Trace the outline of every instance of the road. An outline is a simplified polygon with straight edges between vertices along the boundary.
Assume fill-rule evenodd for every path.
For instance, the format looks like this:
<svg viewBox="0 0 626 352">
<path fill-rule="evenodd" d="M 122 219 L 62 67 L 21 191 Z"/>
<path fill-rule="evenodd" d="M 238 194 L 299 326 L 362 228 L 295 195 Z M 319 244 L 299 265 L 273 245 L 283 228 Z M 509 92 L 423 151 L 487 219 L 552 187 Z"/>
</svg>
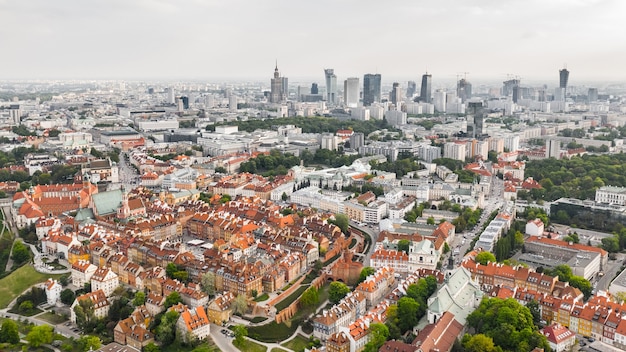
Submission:
<svg viewBox="0 0 626 352">
<path fill-rule="evenodd" d="M 118 167 L 119 183 L 111 184 L 108 186 L 109 190 L 118 189 L 123 185 L 126 190 L 130 190 L 138 185 L 138 174 L 135 169 L 126 159 L 128 155 L 127 153 L 120 153 Z"/>
<path fill-rule="evenodd" d="M 350 221 L 350 227 L 352 227 L 368 234 L 372 241 L 362 262 L 365 267 L 370 265 L 370 258 L 374 251 L 375 245 L 378 240 L 378 237 L 380 232 L 376 225 L 367 226 L 361 226 L 357 223 L 351 220 Z"/>
</svg>

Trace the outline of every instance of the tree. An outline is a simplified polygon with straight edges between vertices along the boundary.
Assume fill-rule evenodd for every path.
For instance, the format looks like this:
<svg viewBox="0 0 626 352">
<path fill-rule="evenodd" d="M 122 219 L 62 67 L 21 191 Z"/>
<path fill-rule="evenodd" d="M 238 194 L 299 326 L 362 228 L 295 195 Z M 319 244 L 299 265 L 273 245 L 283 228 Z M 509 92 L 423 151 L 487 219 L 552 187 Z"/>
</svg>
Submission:
<svg viewBox="0 0 626 352">
<path fill-rule="evenodd" d="M 337 281 L 335 281 L 330 284 L 328 295 L 328 298 L 331 303 L 336 304 L 350 292 L 350 288 L 346 285 L 344 283 Z"/>
<path fill-rule="evenodd" d="M 167 296 L 165 301 L 164 303 L 165 309 L 167 309 L 174 305 L 175 305 L 182 302 L 182 299 L 179 293 L 175 291 L 174 291 Z"/>
<path fill-rule="evenodd" d="M 20 240 L 14 242 L 12 253 L 12 258 L 18 266 L 24 263 L 30 259 L 30 249 Z"/>
<path fill-rule="evenodd" d="M 411 242 L 410 241 L 405 239 L 400 239 L 402 240 L 399 240 L 397 245 L 398 251 L 402 251 L 408 254 Z"/>
<path fill-rule="evenodd" d="M 146 296 L 144 292 L 142 291 L 137 291 L 133 300 L 133 305 L 136 306 L 140 306 L 144 304 L 145 304 L 146 298 Z"/>
<path fill-rule="evenodd" d="M 433 218 L 432 216 L 427 219 L 427 224 L 430 225 L 434 225 L 435 223 L 435 221 L 434 216 Z"/>
<path fill-rule="evenodd" d="M 485 265 L 489 262 L 496 262 L 496 257 L 490 252 L 488 252 L 484 251 L 476 255 L 475 260 L 478 263 Z"/>
<path fill-rule="evenodd" d="M 4 320 L 0 329 L 0 343 L 4 343 L 15 344 L 20 341 L 18 326 L 16 322 L 12 320 L 6 319 L 8 320 Z"/>
<path fill-rule="evenodd" d="M 23 301 L 19 306 L 19 311 L 28 313 L 29 312 L 33 309 L 33 302 L 29 300 L 25 300 L 27 301 Z"/>
<path fill-rule="evenodd" d="M 52 326 L 46 325 L 41 325 L 39 326 L 34 326 L 28 334 L 27 334 L 25 338 L 28 342 L 30 346 L 37 348 L 43 344 L 50 344 L 53 340 L 53 334 L 54 330 Z"/>
<path fill-rule="evenodd" d="M 447 242 L 444 242 L 444 244 L 443 253 L 446 254 L 450 252 L 450 248 Z"/>
<path fill-rule="evenodd" d="M 143 347 L 142 352 L 161 352 L 161 350 L 154 342 L 150 342 L 150 343 Z"/>
<path fill-rule="evenodd" d="M 86 352 L 87 351 L 93 351 L 99 349 L 101 345 L 101 341 L 99 337 L 91 335 L 84 335 L 79 338 L 77 342 L 80 347 L 82 351 Z"/>
<path fill-rule="evenodd" d="M 343 214 L 335 214 L 335 219 L 332 221 L 328 221 L 339 227 L 344 234 L 348 234 L 349 224 L 349 220 L 347 216 Z"/>
<path fill-rule="evenodd" d="M 74 313 L 75 311 L 77 325 L 81 326 L 85 326 L 92 322 L 95 318 L 94 305 L 91 299 L 81 299 L 78 303 L 74 308 Z"/>
<path fill-rule="evenodd" d="M 215 275 L 213 272 L 209 271 L 208 272 L 202 275 L 201 278 L 200 284 L 201 284 L 202 291 L 208 295 L 209 296 L 211 296 L 215 295 Z"/>
<path fill-rule="evenodd" d="M 533 318 L 533 322 L 536 326 L 540 323 L 541 317 L 541 313 L 539 304 L 537 300 L 533 299 L 526 304 L 526 306 L 529 310 Z"/>
<path fill-rule="evenodd" d="M 477 334 L 470 337 L 463 343 L 463 348 L 464 346 L 466 352 L 497 352 L 493 339 L 483 334 Z M 468 334 L 464 336 L 469 336 Z"/>
<path fill-rule="evenodd" d="M 397 305 L 398 328 L 400 329 L 401 333 L 405 333 L 407 331 L 413 328 L 417 323 L 419 319 L 418 316 L 419 304 L 412 298 L 406 296 L 399 299 Z"/>
<path fill-rule="evenodd" d="M 163 315 L 159 324 L 155 330 L 155 337 L 158 342 L 159 340 L 164 347 L 170 344 L 174 341 L 176 334 L 176 324 L 180 314 L 172 309 Z"/>
<path fill-rule="evenodd" d="M 373 268 L 368 266 L 363 268 L 360 273 L 358 283 L 365 281 L 366 278 L 371 275 L 375 273 L 377 271 Z"/>
<path fill-rule="evenodd" d="M 568 281 L 571 286 L 577 288 L 584 294 L 585 298 L 586 299 L 587 299 L 592 295 L 592 291 L 593 291 L 591 283 L 583 277 L 574 275 Z"/>
<path fill-rule="evenodd" d="M 365 346 L 364 352 L 377 352 L 379 349 L 385 342 L 389 337 L 389 328 L 385 325 L 381 323 L 372 323 L 370 326 L 370 338 L 369 342 Z"/>
<path fill-rule="evenodd" d="M 236 314 L 241 315 L 245 313 L 247 309 L 247 300 L 245 296 L 246 295 L 239 294 L 235 299 L 232 304 L 233 310 L 233 314 Z"/>
<path fill-rule="evenodd" d="M 317 289 L 312 286 L 305 290 L 300 299 L 300 303 L 301 303 L 303 307 L 310 307 L 315 306 L 318 302 L 319 304 L 319 293 Z"/>
<path fill-rule="evenodd" d="M 283 202 L 287 201 L 288 198 L 289 200 L 289 197 L 284 191 L 281 196 L 282 201 L 285 201 Z"/>
<path fill-rule="evenodd" d="M 60 297 L 60 299 L 63 304 L 70 305 L 74 302 L 75 298 L 75 293 L 70 289 L 65 289 L 61 292 Z"/>
<path fill-rule="evenodd" d="M 602 248 L 607 251 L 611 253 L 615 253 L 619 251 L 620 250 L 618 238 L 615 236 L 611 236 L 613 237 L 608 237 L 602 238 L 601 243 L 602 241 Z"/>
<path fill-rule="evenodd" d="M 248 332 L 247 328 L 243 325 L 237 325 L 233 327 L 233 330 L 235 339 L 234 341 L 236 345 L 240 346 L 244 343 L 246 335 L 247 336 L 248 336 Z"/>
</svg>

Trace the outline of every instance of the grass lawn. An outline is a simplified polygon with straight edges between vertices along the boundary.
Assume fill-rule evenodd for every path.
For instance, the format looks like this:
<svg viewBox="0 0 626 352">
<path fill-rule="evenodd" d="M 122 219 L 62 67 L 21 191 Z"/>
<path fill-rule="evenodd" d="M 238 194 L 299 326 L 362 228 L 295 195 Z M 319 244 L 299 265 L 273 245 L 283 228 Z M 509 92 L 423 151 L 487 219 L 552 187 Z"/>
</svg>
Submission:
<svg viewBox="0 0 626 352">
<path fill-rule="evenodd" d="M 287 352 L 286 350 L 279 348 L 271 348 L 273 349 L 269 352 Z"/>
<path fill-rule="evenodd" d="M 232 344 L 240 350 L 240 351 L 249 352 L 266 352 L 267 350 L 266 346 L 261 345 L 249 340 L 244 340 L 243 344 L 240 346 L 235 344 L 234 340 Z"/>
<path fill-rule="evenodd" d="M 307 348 L 309 340 L 309 339 L 301 335 L 297 335 L 297 336 L 290 340 L 280 345 L 296 352 L 303 352 L 305 348 Z"/>
<path fill-rule="evenodd" d="M 161 352 L 188 352 L 192 351 L 197 348 L 203 346 L 208 346 L 209 352 L 218 352 L 220 351 L 214 343 L 212 339 L 209 338 L 208 340 L 195 347 L 190 345 L 184 346 L 175 341 L 171 344 L 167 346 L 161 347 Z"/>
<path fill-rule="evenodd" d="M 32 266 L 27 264 L 21 267 L 2 279 L 0 279 L 0 309 L 6 308 L 10 302 L 21 294 L 33 285 L 39 283 L 46 281 L 50 277 L 57 279 L 62 275 L 53 275 L 40 273 L 35 270 Z"/>
<path fill-rule="evenodd" d="M 302 293 L 310 286 L 304 285 L 303 285 L 298 288 L 291 294 L 287 297 L 282 300 L 275 305 L 276 311 L 279 312 L 284 309 L 288 307 L 292 303 L 299 297 L 303 294 Z"/>
<path fill-rule="evenodd" d="M 254 299 L 255 302 L 261 302 L 266 300 L 270 297 L 269 296 L 267 293 L 263 293 L 263 294 L 259 296 Z"/>
<path fill-rule="evenodd" d="M 62 316 L 51 312 L 47 312 L 36 317 L 39 319 L 44 320 L 54 325 L 62 323 L 69 320 L 68 319 L 68 318 Z"/>
<path fill-rule="evenodd" d="M 250 338 L 264 342 L 279 342 L 283 341 L 291 336 L 296 330 L 298 325 L 301 324 L 301 321 L 292 319 L 292 320 L 285 323 L 278 324 L 273 319 L 270 323 L 260 326 L 249 326 L 248 329 L 249 335 Z"/>
</svg>

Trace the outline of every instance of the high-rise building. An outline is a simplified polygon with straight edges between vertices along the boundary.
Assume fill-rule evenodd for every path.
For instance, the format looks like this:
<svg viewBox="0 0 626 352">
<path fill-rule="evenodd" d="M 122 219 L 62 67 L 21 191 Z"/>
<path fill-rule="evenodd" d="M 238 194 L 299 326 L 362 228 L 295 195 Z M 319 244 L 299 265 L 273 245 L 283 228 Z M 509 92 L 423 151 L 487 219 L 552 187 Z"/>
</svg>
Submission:
<svg viewBox="0 0 626 352">
<path fill-rule="evenodd" d="M 281 92 L 285 100 L 286 100 L 289 95 L 288 88 L 288 78 L 286 77 L 281 77 L 282 81 L 281 86 L 282 91 Z"/>
<path fill-rule="evenodd" d="M 311 87 L 310 94 L 319 94 L 318 84 L 316 83 L 312 83 Z"/>
<path fill-rule="evenodd" d="M 167 88 L 167 103 L 170 104 L 175 104 L 175 93 L 173 88 L 172 87 L 168 87 L 170 88 Z"/>
<path fill-rule="evenodd" d="M 359 100 L 359 78 L 353 77 L 344 80 L 344 104 L 348 107 L 357 107 Z"/>
<path fill-rule="evenodd" d="M 472 87 L 471 83 L 464 78 L 460 80 L 459 80 L 457 84 L 457 96 L 462 100 L 460 101 L 465 102 L 471 98 L 472 92 Z"/>
<path fill-rule="evenodd" d="M 431 103 L 432 86 L 432 75 L 425 73 L 422 77 L 422 79 L 420 91 L 420 101 L 423 102 L 427 103 Z"/>
<path fill-rule="evenodd" d="M 358 150 L 359 148 L 360 147 L 364 145 L 364 134 L 359 132 L 354 132 L 349 138 L 350 148 L 354 150 Z"/>
<path fill-rule="evenodd" d="M 590 102 L 594 102 L 598 100 L 598 89 L 596 88 L 589 88 L 588 93 L 588 101 Z"/>
<path fill-rule="evenodd" d="M 565 89 L 565 92 L 567 89 L 568 82 L 569 76 L 569 71 L 565 68 L 561 69 L 563 70 L 559 70 L 559 87 Z"/>
<path fill-rule="evenodd" d="M 11 104 L 9 110 L 9 114 L 10 118 L 14 124 L 19 125 L 21 124 L 21 120 L 22 112 L 20 105 L 16 104 Z"/>
<path fill-rule="evenodd" d="M 514 87 L 519 86 L 521 80 L 517 79 L 510 79 L 508 80 L 503 82 L 502 95 L 503 96 L 512 96 Z"/>
<path fill-rule="evenodd" d="M 471 137 L 476 138 L 480 138 L 484 132 L 483 133 L 484 117 L 484 112 L 483 105 L 482 101 L 474 102 L 473 101 L 468 103 L 468 106 L 466 111 L 467 117 L 472 116 L 473 120 Z M 470 122 L 468 118 L 468 131 L 470 127 Z"/>
<path fill-rule="evenodd" d="M 408 84 L 406 94 L 407 98 L 411 98 L 415 95 L 416 91 L 416 82 L 414 81 L 408 81 Z"/>
<path fill-rule="evenodd" d="M 286 89 L 283 89 L 283 77 L 281 77 L 276 64 L 274 74 L 274 78 L 271 79 L 271 89 L 269 99 L 270 103 L 280 103 L 286 100 L 286 96 L 284 93 Z"/>
<path fill-rule="evenodd" d="M 389 96 L 391 103 L 395 105 L 398 110 L 399 106 L 399 104 L 402 100 L 402 92 L 400 86 L 398 82 L 394 82 L 392 86 L 392 90 L 390 92 Z"/>
<path fill-rule="evenodd" d="M 363 84 L 363 105 L 366 106 L 372 105 L 374 103 L 380 102 L 381 98 L 381 74 L 365 74 Z"/>
<path fill-rule="evenodd" d="M 434 110 L 438 112 L 446 112 L 446 99 L 447 95 L 445 91 L 441 90 L 437 90 L 434 94 L 433 96 L 433 100 Z"/>
<path fill-rule="evenodd" d="M 329 104 L 336 104 L 337 100 L 337 78 L 334 73 L 334 69 L 324 69 L 326 86 L 327 102 Z"/>
<path fill-rule="evenodd" d="M 546 142 L 546 158 L 550 158 L 553 157 L 557 159 L 560 159 L 560 141 L 558 140 L 552 139 L 548 139 Z"/>
</svg>

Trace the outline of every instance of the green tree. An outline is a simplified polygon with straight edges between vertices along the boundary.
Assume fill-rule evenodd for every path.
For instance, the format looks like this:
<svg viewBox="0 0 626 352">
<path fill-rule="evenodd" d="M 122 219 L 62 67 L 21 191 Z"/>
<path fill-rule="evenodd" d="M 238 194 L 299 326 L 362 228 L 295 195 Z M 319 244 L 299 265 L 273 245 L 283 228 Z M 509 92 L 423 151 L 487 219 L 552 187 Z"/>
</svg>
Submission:
<svg viewBox="0 0 626 352">
<path fill-rule="evenodd" d="M 328 295 L 328 298 L 331 303 L 336 304 L 350 292 L 350 288 L 346 285 L 344 283 L 337 281 L 335 281 L 330 284 Z"/>
<path fill-rule="evenodd" d="M 164 314 L 161 318 L 161 320 L 155 330 L 155 336 L 156 340 L 160 342 L 163 346 L 167 346 L 171 344 L 174 340 L 176 336 L 176 324 L 179 317 L 179 313 L 173 310 L 171 310 Z"/>
<path fill-rule="evenodd" d="M 303 293 L 300 299 L 300 304 L 304 307 L 312 307 L 318 304 L 319 302 L 319 293 L 317 289 L 312 286 L 303 292 Z"/>
<path fill-rule="evenodd" d="M 101 346 L 101 341 L 99 337 L 91 335 L 84 335 L 79 338 L 77 342 L 79 347 L 80 347 L 83 352 L 92 351 L 99 349 Z"/>
<path fill-rule="evenodd" d="M 402 239 L 398 241 L 397 247 L 398 251 L 401 251 L 406 253 L 407 254 L 408 254 L 411 242 L 409 240 L 405 239 Z"/>
<path fill-rule="evenodd" d="M 154 342 L 150 342 L 145 346 L 143 347 L 142 352 L 161 352 L 161 351 L 160 347 L 155 344 Z"/>
<path fill-rule="evenodd" d="M 142 291 L 137 291 L 133 300 L 133 305 L 136 306 L 140 306 L 144 304 L 145 304 L 146 298 L 146 296 L 144 292 Z"/>
<path fill-rule="evenodd" d="M 620 249 L 619 242 L 618 238 L 615 236 L 611 236 L 613 237 L 606 237 L 601 239 L 602 247 L 603 249 L 611 253 L 614 253 L 619 252 Z"/>
<path fill-rule="evenodd" d="M 233 330 L 235 339 L 234 341 L 237 346 L 242 346 L 245 340 L 245 337 L 248 336 L 248 332 L 247 328 L 243 325 L 237 325 L 233 327 Z"/>
<path fill-rule="evenodd" d="M 74 302 L 75 298 L 75 293 L 70 289 L 65 289 L 61 292 L 60 297 L 60 299 L 63 304 L 70 305 Z"/>
<path fill-rule="evenodd" d="M 26 336 L 25 338 L 28 342 L 30 346 L 36 348 L 44 344 L 49 344 L 53 341 L 53 337 L 54 327 L 47 325 L 40 325 L 38 326 L 34 326 L 31 330 Z"/>
<path fill-rule="evenodd" d="M 19 311 L 28 313 L 29 312 L 33 309 L 33 302 L 29 300 L 24 300 L 19 306 Z"/>
<path fill-rule="evenodd" d="M 170 308 L 170 307 L 182 302 L 182 298 L 178 292 L 174 291 L 175 292 L 172 292 L 167 296 L 165 300 L 164 305 L 166 309 Z"/>
<path fill-rule="evenodd" d="M 344 234 L 348 234 L 349 224 L 349 220 L 347 216 L 343 214 L 335 214 L 335 219 L 331 221 L 328 221 L 339 227 Z"/>
<path fill-rule="evenodd" d="M 407 331 L 411 329 L 417 324 L 418 320 L 419 303 L 412 298 L 406 296 L 399 299 L 397 305 L 398 328 L 400 329 L 401 333 L 405 333 Z"/>
<path fill-rule="evenodd" d="M 200 282 L 202 290 L 205 293 L 210 297 L 215 295 L 215 275 L 213 272 L 209 271 L 207 272 L 201 276 L 201 282 Z"/>
<path fill-rule="evenodd" d="M 496 257 L 490 252 L 484 251 L 476 255 L 475 260 L 478 263 L 485 265 L 489 262 L 496 262 Z"/>
<path fill-rule="evenodd" d="M 30 249 L 20 240 L 16 241 L 15 241 L 13 245 L 12 258 L 17 265 L 20 265 L 26 262 L 30 259 Z"/>
<path fill-rule="evenodd" d="M 0 329 L 0 343 L 4 343 L 15 344 L 20 341 L 18 326 L 16 322 L 12 320 L 6 319 L 8 320 L 4 320 Z"/>
<path fill-rule="evenodd" d="M 463 343 L 463 348 L 464 346 L 466 352 L 496 352 L 498 351 L 495 346 L 492 338 L 487 336 L 483 334 L 477 334 L 470 337 Z"/>
<path fill-rule="evenodd" d="M 239 294 L 235 299 L 232 304 L 233 312 L 233 314 L 237 314 L 241 315 L 246 313 L 248 307 L 247 302 L 245 295 Z"/>
<path fill-rule="evenodd" d="M 586 299 L 587 299 L 592 296 L 592 291 L 593 291 L 591 283 L 583 277 L 574 275 L 568 281 L 571 286 L 577 288 L 584 294 L 585 298 Z"/>
<path fill-rule="evenodd" d="M 387 326 L 383 324 L 379 323 L 372 323 L 370 326 L 370 338 L 369 342 L 365 346 L 364 352 L 377 352 L 379 349 L 385 342 L 389 337 L 389 330 Z"/>
<path fill-rule="evenodd" d="M 364 267 L 361 271 L 359 277 L 358 283 L 365 281 L 366 278 L 371 275 L 375 273 L 376 271 L 374 268 L 370 267 Z"/>
<path fill-rule="evenodd" d="M 91 323 L 95 318 L 94 307 L 93 302 L 89 299 L 81 299 L 78 303 L 74 308 L 74 313 L 75 311 L 77 325 L 81 326 L 85 326 Z"/>
<path fill-rule="evenodd" d="M 433 218 L 432 216 L 427 219 L 427 224 L 430 225 L 434 225 L 435 223 L 435 221 L 434 216 Z"/>
</svg>

